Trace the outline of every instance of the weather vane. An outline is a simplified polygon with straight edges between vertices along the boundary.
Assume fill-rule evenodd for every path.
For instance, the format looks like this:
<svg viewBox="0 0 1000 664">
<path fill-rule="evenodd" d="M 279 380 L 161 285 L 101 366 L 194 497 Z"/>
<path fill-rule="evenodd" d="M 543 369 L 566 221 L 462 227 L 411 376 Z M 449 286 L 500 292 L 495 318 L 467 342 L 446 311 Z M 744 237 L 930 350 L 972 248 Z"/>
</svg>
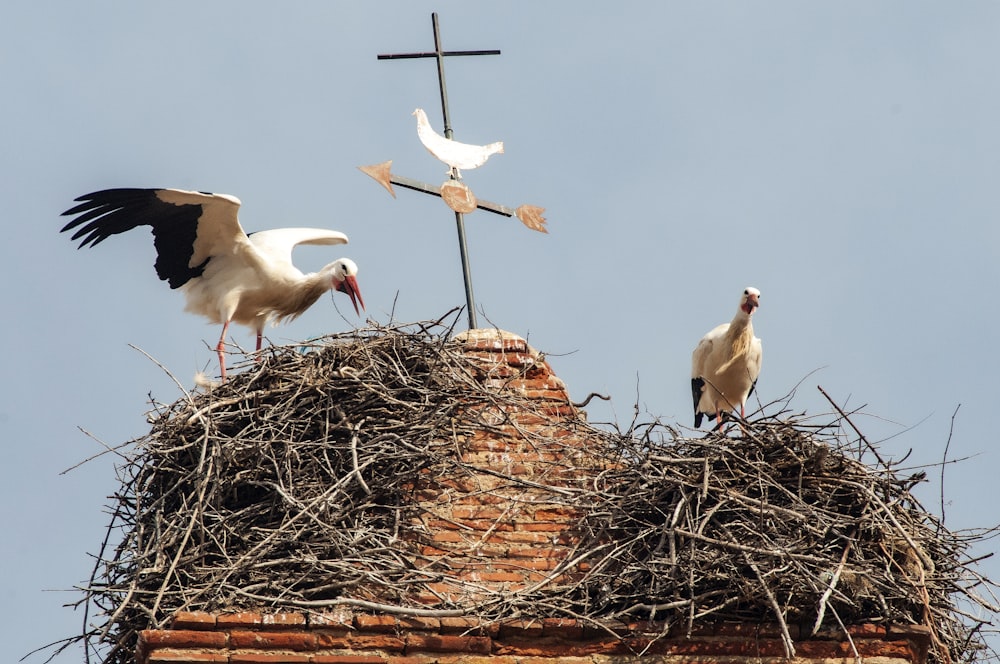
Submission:
<svg viewBox="0 0 1000 664">
<path fill-rule="evenodd" d="M 437 13 L 432 13 L 435 51 L 429 52 L 378 55 L 378 60 L 436 58 L 444 125 L 444 136 L 438 135 L 431 127 L 423 110 L 418 108 L 414 113 L 417 117 L 418 137 L 429 152 L 449 166 L 448 179 L 440 187 L 392 174 L 390 161 L 358 168 L 384 186 L 395 199 L 394 185 L 441 197 L 455 215 L 464 280 L 470 330 L 478 328 L 464 224 L 464 214 L 480 209 L 509 217 L 516 217 L 529 228 L 546 234 L 544 209 L 536 206 L 522 205 L 514 209 L 487 201 L 479 200 L 461 180 L 461 169 L 470 170 L 482 165 L 494 154 L 503 152 L 502 141 L 482 146 L 464 144 L 453 140 L 444 72 L 444 58 L 451 56 L 500 55 L 500 50 L 456 51 L 444 51 L 441 46 L 439 23 Z"/>
</svg>

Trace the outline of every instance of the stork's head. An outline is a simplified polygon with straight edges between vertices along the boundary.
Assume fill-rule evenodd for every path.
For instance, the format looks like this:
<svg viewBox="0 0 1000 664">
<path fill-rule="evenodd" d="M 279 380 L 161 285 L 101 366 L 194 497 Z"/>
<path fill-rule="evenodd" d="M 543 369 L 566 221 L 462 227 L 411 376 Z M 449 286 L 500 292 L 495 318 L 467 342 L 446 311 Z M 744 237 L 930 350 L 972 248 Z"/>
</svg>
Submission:
<svg viewBox="0 0 1000 664">
<path fill-rule="evenodd" d="M 365 307 L 361 293 L 357 283 L 356 277 L 358 270 L 357 265 L 350 259 L 346 258 L 342 258 L 333 263 L 332 286 L 333 289 L 347 294 L 350 298 L 357 314 L 361 315 L 358 307 L 359 303 L 362 311 Z"/>
<path fill-rule="evenodd" d="M 748 315 L 752 315 L 753 311 L 759 306 L 759 300 L 761 294 L 759 290 L 753 287 L 746 287 L 741 298 L 740 307 L 741 310 Z"/>
</svg>

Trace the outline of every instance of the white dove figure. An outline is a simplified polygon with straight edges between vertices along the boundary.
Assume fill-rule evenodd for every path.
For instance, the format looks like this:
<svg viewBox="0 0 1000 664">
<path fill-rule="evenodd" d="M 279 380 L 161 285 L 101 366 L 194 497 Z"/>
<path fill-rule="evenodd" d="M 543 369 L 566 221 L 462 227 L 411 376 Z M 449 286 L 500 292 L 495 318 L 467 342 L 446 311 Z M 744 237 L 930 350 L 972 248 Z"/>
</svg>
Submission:
<svg viewBox="0 0 1000 664">
<path fill-rule="evenodd" d="M 418 108 L 412 113 L 417 119 L 417 131 L 419 139 L 427 150 L 435 157 L 449 166 L 448 173 L 453 175 L 457 180 L 461 177 L 459 169 L 474 169 L 485 163 L 491 155 L 504 152 L 503 142 L 496 142 L 481 146 L 462 143 L 445 137 L 437 133 L 431 126 L 424 109 Z"/>
</svg>

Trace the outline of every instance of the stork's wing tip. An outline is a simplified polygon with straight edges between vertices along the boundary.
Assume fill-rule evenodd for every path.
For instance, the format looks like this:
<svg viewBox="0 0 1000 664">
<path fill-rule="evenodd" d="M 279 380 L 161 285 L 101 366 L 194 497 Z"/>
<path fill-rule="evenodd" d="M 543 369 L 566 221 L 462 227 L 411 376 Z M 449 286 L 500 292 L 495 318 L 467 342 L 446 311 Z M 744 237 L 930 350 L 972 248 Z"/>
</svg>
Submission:
<svg viewBox="0 0 1000 664">
<path fill-rule="evenodd" d="M 391 182 L 391 174 L 390 172 L 392 159 L 378 164 L 362 166 L 358 167 L 361 171 L 373 178 L 387 190 L 393 198 L 396 198 Z"/>
<path fill-rule="evenodd" d="M 546 226 L 546 219 L 542 216 L 546 208 L 529 205 L 522 205 L 516 209 L 515 213 L 518 219 L 528 228 L 542 233 L 548 233 Z"/>
</svg>

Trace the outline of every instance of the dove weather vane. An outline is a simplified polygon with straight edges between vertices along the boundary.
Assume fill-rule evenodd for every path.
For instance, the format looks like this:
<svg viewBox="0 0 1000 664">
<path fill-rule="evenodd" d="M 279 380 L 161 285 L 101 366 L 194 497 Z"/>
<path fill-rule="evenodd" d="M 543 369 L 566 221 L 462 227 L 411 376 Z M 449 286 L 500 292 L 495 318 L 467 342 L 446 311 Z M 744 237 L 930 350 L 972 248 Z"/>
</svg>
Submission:
<svg viewBox="0 0 1000 664">
<path fill-rule="evenodd" d="M 464 214 L 480 209 L 509 217 L 516 217 L 530 229 L 546 233 L 544 208 L 528 205 L 522 205 L 513 209 L 506 206 L 478 199 L 462 181 L 460 169 L 470 170 L 484 164 L 491 155 L 504 152 L 502 141 L 478 147 L 453 141 L 444 71 L 444 58 L 449 56 L 500 55 L 500 50 L 442 51 L 437 12 L 432 17 L 435 51 L 429 52 L 378 55 L 378 60 L 436 58 L 444 125 L 444 136 L 438 135 L 429 125 L 425 112 L 418 108 L 414 113 L 417 118 L 419 138 L 429 152 L 449 166 L 447 180 L 439 187 L 390 173 L 392 160 L 358 168 L 380 183 L 395 198 L 393 185 L 441 197 L 454 212 L 458 234 L 470 329 L 477 329 L 475 305 L 464 225 Z"/>
</svg>

